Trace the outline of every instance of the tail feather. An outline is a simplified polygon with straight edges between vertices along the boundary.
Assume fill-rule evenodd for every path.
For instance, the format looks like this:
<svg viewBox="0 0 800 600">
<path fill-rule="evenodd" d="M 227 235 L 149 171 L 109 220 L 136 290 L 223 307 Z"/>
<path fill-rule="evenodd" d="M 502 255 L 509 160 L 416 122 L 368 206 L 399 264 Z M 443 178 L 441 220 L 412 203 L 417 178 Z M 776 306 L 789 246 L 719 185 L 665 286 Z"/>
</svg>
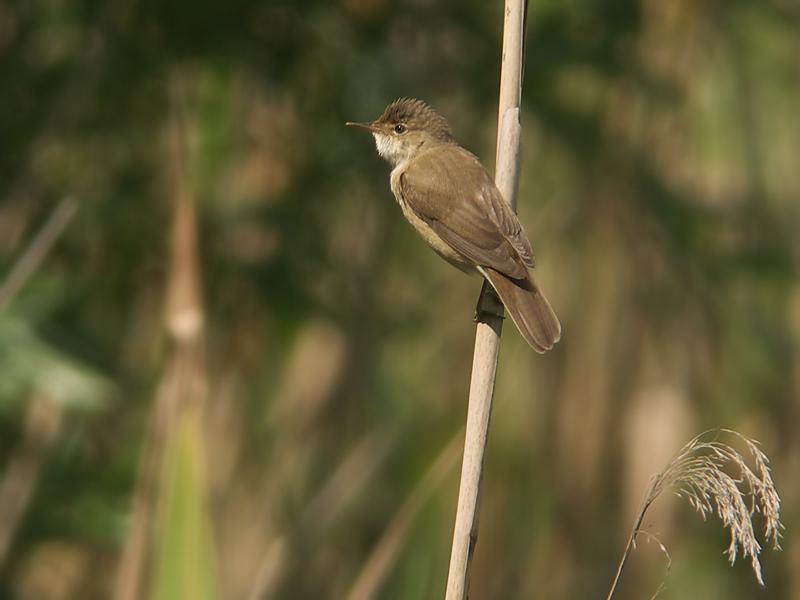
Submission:
<svg viewBox="0 0 800 600">
<path fill-rule="evenodd" d="M 480 269 L 493 287 L 502 301 L 518 330 L 533 349 L 540 353 L 550 350 L 561 337 L 561 325 L 549 303 L 534 281 L 530 274 L 524 279 L 513 279 L 489 267 Z"/>
</svg>

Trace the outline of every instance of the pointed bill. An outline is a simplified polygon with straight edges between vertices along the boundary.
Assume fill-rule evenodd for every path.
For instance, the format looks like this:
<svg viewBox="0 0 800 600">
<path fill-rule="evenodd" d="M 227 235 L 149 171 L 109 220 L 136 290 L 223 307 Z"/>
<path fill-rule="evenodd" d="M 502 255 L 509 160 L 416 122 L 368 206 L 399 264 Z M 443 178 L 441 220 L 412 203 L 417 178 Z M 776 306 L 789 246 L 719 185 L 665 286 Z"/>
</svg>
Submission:
<svg viewBox="0 0 800 600">
<path fill-rule="evenodd" d="M 372 123 L 348 122 L 346 122 L 346 126 L 354 128 L 358 128 L 366 130 L 374 133 L 378 131 L 378 128 Z"/>
</svg>

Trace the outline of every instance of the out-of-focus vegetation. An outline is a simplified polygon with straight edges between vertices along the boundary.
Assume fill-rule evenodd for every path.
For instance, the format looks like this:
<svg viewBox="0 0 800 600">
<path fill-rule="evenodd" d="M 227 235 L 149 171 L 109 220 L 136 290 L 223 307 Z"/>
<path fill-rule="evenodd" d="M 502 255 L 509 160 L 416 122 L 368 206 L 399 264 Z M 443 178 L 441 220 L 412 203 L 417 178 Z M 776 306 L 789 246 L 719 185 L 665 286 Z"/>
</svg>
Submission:
<svg viewBox="0 0 800 600">
<path fill-rule="evenodd" d="M 465 413 L 478 281 L 461 275 L 434 256 L 404 223 L 388 189 L 388 169 L 365 136 L 342 127 L 345 120 L 368 120 L 398 95 L 423 97 L 447 115 L 460 141 L 493 165 L 502 3 L 363 0 L 189 2 L 0 1 L 0 262 L 8 275 L 63 198 L 74 198 L 79 210 L 0 315 L 0 597 L 43 600 L 109 598 L 438 598 L 443 594 L 457 489 L 457 448 Z M 800 234 L 800 6 L 788 0 L 557 2 L 530 2 L 523 108 L 524 157 L 519 210 L 538 256 L 538 277 L 564 323 L 563 341 L 545 357 L 533 354 L 509 326 L 504 336 L 471 595 L 475 598 L 603 598 L 649 478 L 696 432 L 722 424 L 762 440 L 784 501 L 785 552 L 762 555 L 767 589 L 761 592 L 746 564 L 730 568 L 721 556 L 726 534 L 716 523 L 699 524 L 686 507 L 662 497 L 643 524 L 670 548 L 673 564 L 662 598 L 800 598 L 800 543 L 793 534 L 800 500 Z M 627 567 L 620 598 L 649 598 L 663 575 L 664 561 L 655 545 L 642 543 Z"/>
</svg>

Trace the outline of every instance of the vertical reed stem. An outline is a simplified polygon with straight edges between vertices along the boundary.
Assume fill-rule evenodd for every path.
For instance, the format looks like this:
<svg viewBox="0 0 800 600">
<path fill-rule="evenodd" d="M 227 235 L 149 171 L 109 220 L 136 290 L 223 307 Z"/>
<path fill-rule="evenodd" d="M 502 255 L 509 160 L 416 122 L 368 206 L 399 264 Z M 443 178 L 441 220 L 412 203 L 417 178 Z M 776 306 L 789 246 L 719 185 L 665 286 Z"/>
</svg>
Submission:
<svg viewBox="0 0 800 600">
<path fill-rule="evenodd" d="M 482 475 L 491 411 L 502 324 L 503 309 L 488 285 L 484 284 L 478 304 L 479 308 L 468 409 L 465 441 L 457 510 L 445 600 L 464 600 L 467 596 L 471 560 L 477 539 Z M 518 184 L 520 135 L 519 108 L 521 95 L 522 65 L 525 13 L 525 0 L 505 0 L 504 31 L 498 117 L 498 132 L 495 180 L 498 188 L 508 203 L 515 209 Z"/>
</svg>

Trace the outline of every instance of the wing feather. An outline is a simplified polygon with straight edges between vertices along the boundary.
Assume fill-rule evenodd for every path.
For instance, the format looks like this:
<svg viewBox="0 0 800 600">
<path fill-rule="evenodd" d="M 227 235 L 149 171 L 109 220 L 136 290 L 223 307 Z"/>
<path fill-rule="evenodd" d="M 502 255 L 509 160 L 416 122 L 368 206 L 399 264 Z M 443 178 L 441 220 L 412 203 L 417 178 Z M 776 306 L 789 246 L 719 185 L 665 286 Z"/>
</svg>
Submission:
<svg viewBox="0 0 800 600">
<path fill-rule="evenodd" d="M 486 171 L 475 156 L 455 144 L 420 154 L 400 176 L 399 191 L 403 202 L 452 248 L 480 266 L 488 266 L 514 278 L 526 277 L 527 266 L 533 266 L 533 256 L 530 245 L 518 219 L 504 200 Z"/>
</svg>

